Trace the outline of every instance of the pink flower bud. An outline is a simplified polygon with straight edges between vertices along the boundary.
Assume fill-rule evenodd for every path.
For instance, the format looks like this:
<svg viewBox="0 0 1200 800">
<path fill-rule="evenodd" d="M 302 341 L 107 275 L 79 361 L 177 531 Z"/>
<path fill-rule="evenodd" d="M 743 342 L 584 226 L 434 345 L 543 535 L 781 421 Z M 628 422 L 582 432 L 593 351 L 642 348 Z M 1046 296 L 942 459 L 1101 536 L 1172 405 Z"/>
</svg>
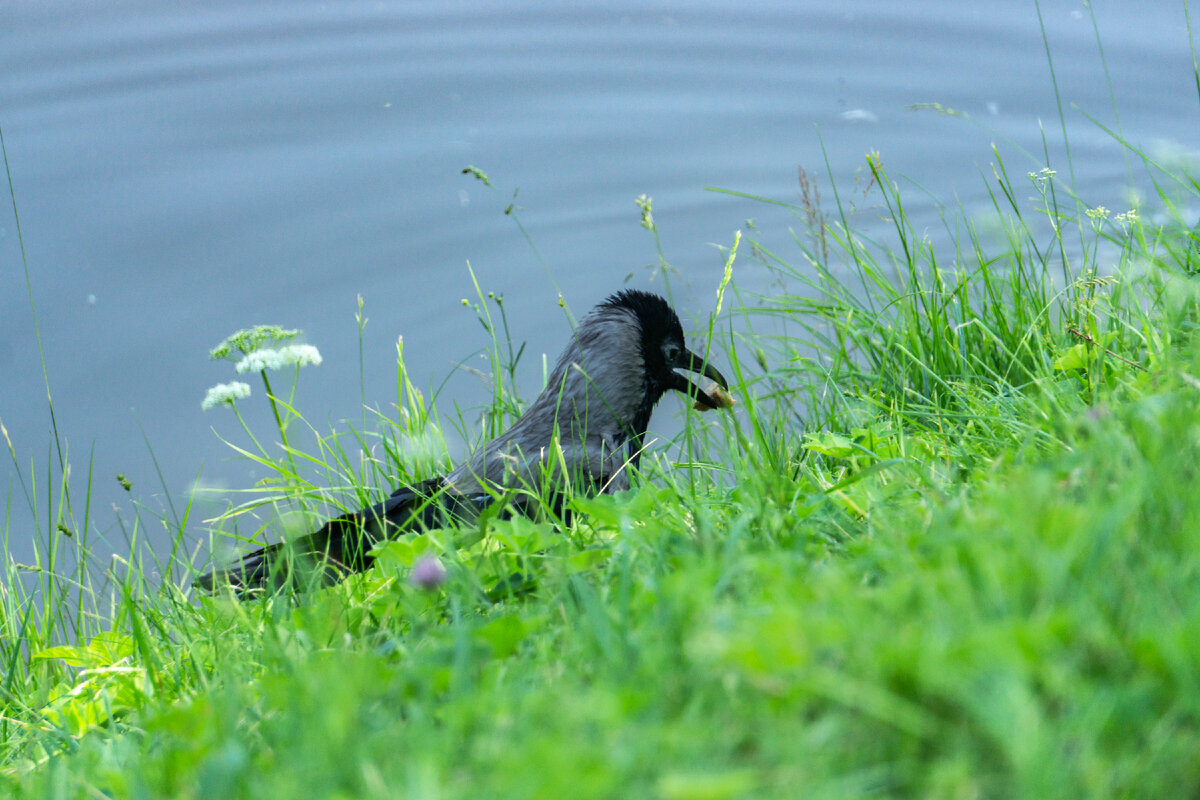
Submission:
<svg viewBox="0 0 1200 800">
<path fill-rule="evenodd" d="M 410 575 L 409 580 L 412 585 L 425 590 L 433 590 L 444 582 L 446 575 L 446 569 L 436 556 L 426 555 L 419 558 L 414 565 Z"/>
</svg>

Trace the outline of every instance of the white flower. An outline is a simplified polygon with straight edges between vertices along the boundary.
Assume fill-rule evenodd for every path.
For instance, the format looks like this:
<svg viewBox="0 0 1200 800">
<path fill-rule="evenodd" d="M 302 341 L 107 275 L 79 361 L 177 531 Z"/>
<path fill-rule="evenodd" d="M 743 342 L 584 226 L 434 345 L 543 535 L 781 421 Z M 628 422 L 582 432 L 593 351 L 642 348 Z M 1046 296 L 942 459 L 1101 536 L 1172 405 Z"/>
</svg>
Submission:
<svg viewBox="0 0 1200 800">
<path fill-rule="evenodd" d="M 1039 191 L 1044 191 L 1048 182 L 1056 176 L 1056 171 L 1047 167 L 1045 167 L 1035 172 L 1031 172 L 1027 173 L 1027 177 L 1035 184 Z"/>
<path fill-rule="evenodd" d="M 299 368 L 310 364 L 319 366 L 322 362 L 322 357 L 315 346 L 301 344 L 293 344 L 282 348 L 278 351 L 285 364 L 293 364 Z"/>
<path fill-rule="evenodd" d="M 248 354 L 237 363 L 235 369 L 239 374 L 250 371 L 257 372 L 268 369 L 276 370 L 293 365 L 300 367 L 310 364 L 318 365 L 322 363 L 322 358 L 316 347 L 309 345 L 289 345 L 278 349 L 265 348 L 256 350 Z"/>
<path fill-rule="evenodd" d="M 232 404 L 238 399 L 251 395 L 251 389 L 248 384 L 241 382 L 232 382 L 227 384 L 218 384 L 209 388 L 202 403 L 202 410 L 206 411 L 225 403 Z"/>
<path fill-rule="evenodd" d="M 279 354 L 277 350 L 269 348 L 261 348 L 253 351 L 242 358 L 235 366 L 235 371 L 240 374 L 250 371 L 261 371 L 265 369 L 277 369 L 280 365 Z"/>
</svg>

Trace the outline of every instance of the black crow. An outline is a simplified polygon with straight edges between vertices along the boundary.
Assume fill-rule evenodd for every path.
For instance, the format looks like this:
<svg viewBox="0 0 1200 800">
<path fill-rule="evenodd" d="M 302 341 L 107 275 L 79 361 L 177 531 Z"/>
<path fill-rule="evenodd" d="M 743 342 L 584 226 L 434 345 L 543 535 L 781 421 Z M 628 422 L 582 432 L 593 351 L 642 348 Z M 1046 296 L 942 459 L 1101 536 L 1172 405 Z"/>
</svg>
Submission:
<svg viewBox="0 0 1200 800">
<path fill-rule="evenodd" d="M 231 566 L 198 577 L 195 585 L 208 590 L 225 583 L 240 591 L 289 581 L 293 558 L 321 566 L 328 577 L 366 569 L 373 560 L 369 552 L 378 542 L 408 530 L 421 530 L 471 518 L 502 496 L 517 513 L 533 513 L 538 505 L 536 498 L 555 494 L 555 487 L 571 482 L 577 492 L 609 493 L 629 488 L 627 467 L 638 463 L 652 410 L 668 389 L 693 397 L 698 408 L 719 408 L 731 404 L 727 381 L 715 367 L 687 349 L 679 317 L 661 296 L 637 290 L 624 290 L 609 297 L 585 316 L 552 370 L 546 387 L 510 429 L 484 445 L 448 475 L 401 488 L 379 504 L 328 520 L 319 530 L 296 541 L 274 544 L 249 554 Z M 703 374 L 713 382 L 705 390 L 692 384 L 677 369 Z"/>
</svg>

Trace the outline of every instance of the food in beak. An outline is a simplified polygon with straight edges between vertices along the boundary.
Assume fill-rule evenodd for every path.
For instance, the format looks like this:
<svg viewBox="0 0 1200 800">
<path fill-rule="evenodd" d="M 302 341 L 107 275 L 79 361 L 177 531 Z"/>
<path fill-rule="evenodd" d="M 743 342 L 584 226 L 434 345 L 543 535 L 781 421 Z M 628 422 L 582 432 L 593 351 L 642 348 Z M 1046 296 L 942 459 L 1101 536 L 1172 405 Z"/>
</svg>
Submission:
<svg viewBox="0 0 1200 800">
<path fill-rule="evenodd" d="M 708 385 L 700 390 L 712 401 L 711 405 L 698 400 L 693 404 L 693 408 L 701 412 L 717 408 L 731 408 L 735 403 L 735 399 L 728 392 L 725 388 L 715 381 L 711 381 Z"/>
<path fill-rule="evenodd" d="M 694 393 L 695 399 L 694 408 L 702 411 L 711 409 L 728 408 L 734 404 L 734 399 L 727 391 L 728 383 L 722 374 L 711 364 L 707 363 L 699 356 L 686 350 L 679 362 L 678 366 L 689 371 L 701 374 L 710 380 L 704 389 L 694 385 L 680 377 L 678 379 L 681 386 L 676 386 L 689 395 Z"/>
</svg>

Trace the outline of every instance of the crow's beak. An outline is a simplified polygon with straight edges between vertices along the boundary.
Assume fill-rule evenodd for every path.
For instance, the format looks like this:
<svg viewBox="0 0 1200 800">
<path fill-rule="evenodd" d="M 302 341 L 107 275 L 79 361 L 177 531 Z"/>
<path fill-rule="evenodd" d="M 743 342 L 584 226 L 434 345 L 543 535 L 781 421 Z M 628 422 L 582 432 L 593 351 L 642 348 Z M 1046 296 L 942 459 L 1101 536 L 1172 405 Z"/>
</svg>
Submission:
<svg viewBox="0 0 1200 800">
<path fill-rule="evenodd" d="M 717 396 L 712 395 L 693 384 L 677 372 L 671 372 L 672 377 L 669 388 L 679 391 L 690 397 L 694 397 L 697 403 L 710 409 L 717 409 L 729 406 L 732 402 L 727 393 L 713 393 Z M 716 384 L 721 390 L 728 390 L 728 383 L 722 374 L 712 365 L 696 354 L 684 349 L 676 360 L 671 366 L 677 368 L 704 375 Z"/>
</svg>

